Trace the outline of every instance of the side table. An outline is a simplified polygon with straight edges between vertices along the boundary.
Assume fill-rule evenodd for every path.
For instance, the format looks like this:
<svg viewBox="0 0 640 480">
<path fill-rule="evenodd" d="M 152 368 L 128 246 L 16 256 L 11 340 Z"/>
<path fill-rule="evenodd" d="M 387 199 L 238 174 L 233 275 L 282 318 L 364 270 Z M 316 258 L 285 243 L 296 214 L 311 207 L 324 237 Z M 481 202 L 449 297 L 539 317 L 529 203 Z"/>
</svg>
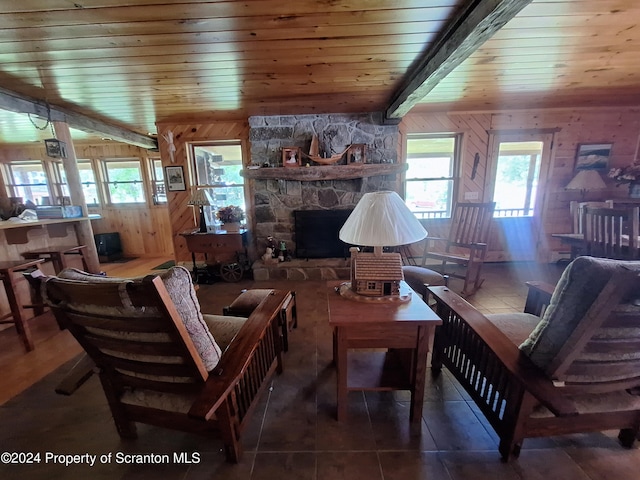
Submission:
<svg viewBox="0 0 640 480">
<path fill-rule="evenodd" d="M 330 325 L 333 329 L 333 357 L 337 370 L 337 417 L 339 422 L 347 419 L 347 395 L 349 390 L 371 390 L 376 391 L 399 390 L 409 390 L 411 394 L 410 420 L 415 423 L 420 422 L 422 416 L 427 358 L 430 340 L 434 334 L 435 326 L 443 324 L 441 320 L 425 302 L 403 281 L 401 285 L 401 295 L 411 294 L 410 302 L 361 302 L 342 297 L 334 289 L 343 282 L 337 281 L 328 281 L 327 286 Z M 357 351 L 363 349 L 379 349 L 379 351 Z"/>
</svg>

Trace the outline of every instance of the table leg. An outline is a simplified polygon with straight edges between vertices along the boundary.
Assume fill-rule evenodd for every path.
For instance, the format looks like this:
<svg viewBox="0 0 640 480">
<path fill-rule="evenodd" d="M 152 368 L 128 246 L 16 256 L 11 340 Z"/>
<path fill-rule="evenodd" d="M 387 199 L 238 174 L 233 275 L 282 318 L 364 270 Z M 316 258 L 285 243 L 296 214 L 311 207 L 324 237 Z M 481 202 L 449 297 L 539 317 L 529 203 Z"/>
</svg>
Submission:
<svg viewBox="0 0 640 480">
<path fill-rule="evenodd" d="M 6 294 L 9 304 L 12 316 L 18 333 L 27 351 L 31 351 L 35 348 L 29 326 L 23 318 L 18 300 L 16 294 L 16 283 L 13 276 L 14 272 L 11 269 L 1 276 L 4 284 Z"/>
<path fill-rule="evenodd" d="M 346 421 L 347 417 L 347 399 L 348 395 L 347 386 L 347 379 L 348 375 L 347 368 L 347 342 L 343 327 L 336 327 L 336 338 L 334 354 L 334 361 L 336 362 L 337 374 L 337 420 L 341 422 Z"/>
<path fill-rule="evenodd" d="M 55 388 L 55 393 L 66 395 L 70 395 L 76 391 L 84 382 L 90 378 L 93 373 L 95 366 L 94 362 L 88 355 L 84 354 Z"/>
<path fill-rule="evenodd" d="M 416 357 L 413 362 L 414 368 L 414 372 L 412 372 L 412 382 L 413 388 L 411 398 L 410 421 L 414 423 L 421 422 L 424 398 L 426 370 L 427 357 L 429 349 L 429 341 L 431 333 L 431 327 L 424 327 L 418 327 L 417 338 L 417 347 L 415 351 Z"/>
</svg>

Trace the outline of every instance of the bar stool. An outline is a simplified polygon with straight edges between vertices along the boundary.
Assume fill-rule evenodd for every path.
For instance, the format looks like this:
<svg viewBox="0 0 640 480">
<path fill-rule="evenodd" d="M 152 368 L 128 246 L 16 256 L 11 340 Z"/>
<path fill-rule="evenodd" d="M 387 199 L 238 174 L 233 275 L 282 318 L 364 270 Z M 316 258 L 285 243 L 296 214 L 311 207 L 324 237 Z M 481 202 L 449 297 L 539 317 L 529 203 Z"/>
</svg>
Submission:
<svg viewBox="0 0 640 480">
<path fill-rule="evenodd" d="M 14 323 L 16 327 L 17 331 L 23 342 L 27 351 L 34 350 L 34 344 L 29 327 L 22 315 L 16 292 L 17 282 L 15 278 L 15 273 L 24 272 L 45 261 L 41 258 L 31 259 L 32 260 L 4 261 L 0 261 L 0 278 L 4 286 L 11 312 L 0 317 L 0 324 Z M 36 305 L 32 308 L 38 308 Z"/>
<path fill-rule="evenodd" d="M 22 253 L 22 256 L 26 259 L 35 259 L 40 258 L 47 262 L 51 262 L 56 275 L 61 271 L 67 267 L 65 255 L 80 255 L 84 270 L 87 271 L 87 266 L 84 255 L 86 245 L 80 245 L 78 246 L 49 247 Z"/>
</svg>

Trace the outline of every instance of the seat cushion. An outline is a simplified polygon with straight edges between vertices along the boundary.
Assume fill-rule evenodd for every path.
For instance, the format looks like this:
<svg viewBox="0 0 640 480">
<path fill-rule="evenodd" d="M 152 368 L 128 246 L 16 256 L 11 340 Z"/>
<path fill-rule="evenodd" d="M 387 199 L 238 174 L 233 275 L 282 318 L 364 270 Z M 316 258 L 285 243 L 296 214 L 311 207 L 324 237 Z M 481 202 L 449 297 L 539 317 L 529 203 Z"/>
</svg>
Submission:
<svg viewBox="0 0 640 480">
<path fill-rule="evenodd" d="M 250 289 L 241 293 L 226 309 L 229 315 L 248 317 L 264 298 L 270 295 L 273 291 L 273 289 Z"/>
<path fill-rule="evenodd" d="M 503 313 L 499 314 L 490 314 L 484 315 L 495 325 L 517 346 L 524 342 L 535 328 L 541 319 L 534 315 L 526 313 Z"/>
<path fill-rule="evenodd" d="M 182 319 L 186 329 L 198 352 L 207 370 L 211 371 L 218 364 L 222 351 L 204 321 L 189 271 L 185 267 L 175 266 L 159 274 L 176 308 Z M 112 277 L 87 273 L 72 267 L 59 272 L 58 277 L 70 280 L 98 283 L 119 283 L 128 281 L 141 282 L 143 277 L 127 279 Z"/>
<path fill-rule="evenodd" d="M 402 271 L 406 282 L 413 290 L 421 295 L 424 295 L 425 291 L 424 285 L 427 284 L 431 286 L 442 286 L 446 285 L 445 277 L 441 274 L 433 270 L 424 267 L 416 266 L 403 266 Z"/>
<path fill-rule="evenodd" d="M 215 339 L 223 353 L 228 347 L 246 321 L 246 317 L 214 315 L 204 314 L 203 318 L 209 330 Z"/>
<path fill-rule="evenodd" d="M 636 268 L 640 268 L 640 262 L 623 262 L 616 260 L 583 256 L 575 259 L 564 271 L 555 289 L 549 304 L 542 319 L 528 338 L 520 345 L 520 349 L 530 357 L 532 361 L 549 375 L 555 374 L 547 368 L 567 341 L 588 310 L 621 263 Z"/>
</svg>

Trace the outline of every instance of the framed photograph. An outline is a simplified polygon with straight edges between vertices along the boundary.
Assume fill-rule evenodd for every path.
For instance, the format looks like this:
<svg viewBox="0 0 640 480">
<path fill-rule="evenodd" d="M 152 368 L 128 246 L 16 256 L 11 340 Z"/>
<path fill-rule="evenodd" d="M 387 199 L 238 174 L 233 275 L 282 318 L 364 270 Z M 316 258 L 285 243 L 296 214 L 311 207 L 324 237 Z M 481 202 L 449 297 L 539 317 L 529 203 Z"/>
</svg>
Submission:
<svg viewBox="0 0 640 480">
<path fill-rule="evenodd" d="M 347 152 L 347 164 L 362 164 L 366 163 L 366 144 L 351 144 Z"/>
<path fill-rule="evenodd" d="M 182 166 L 166 166 L 165 169 L 165 178 L 167 182 L 167 187 L 168 191 L 186 191 L 186 186 L 183 168 Z"/>
<path fill-rule="evenodd" d="M 576 157 L 576 163 L 575 170 L 596 170 L 605 171 L 608 167 L 608 163 L 612 147 L 611 142 L 606 144 L 579 144 Z"/>
<path fill-rule="evenodd" d="M 301 165 L 301 155 L 299 147 L 283 147 L 282 152 L 282 161 L 283 167 L 297 167 Z"/>
</svg>

